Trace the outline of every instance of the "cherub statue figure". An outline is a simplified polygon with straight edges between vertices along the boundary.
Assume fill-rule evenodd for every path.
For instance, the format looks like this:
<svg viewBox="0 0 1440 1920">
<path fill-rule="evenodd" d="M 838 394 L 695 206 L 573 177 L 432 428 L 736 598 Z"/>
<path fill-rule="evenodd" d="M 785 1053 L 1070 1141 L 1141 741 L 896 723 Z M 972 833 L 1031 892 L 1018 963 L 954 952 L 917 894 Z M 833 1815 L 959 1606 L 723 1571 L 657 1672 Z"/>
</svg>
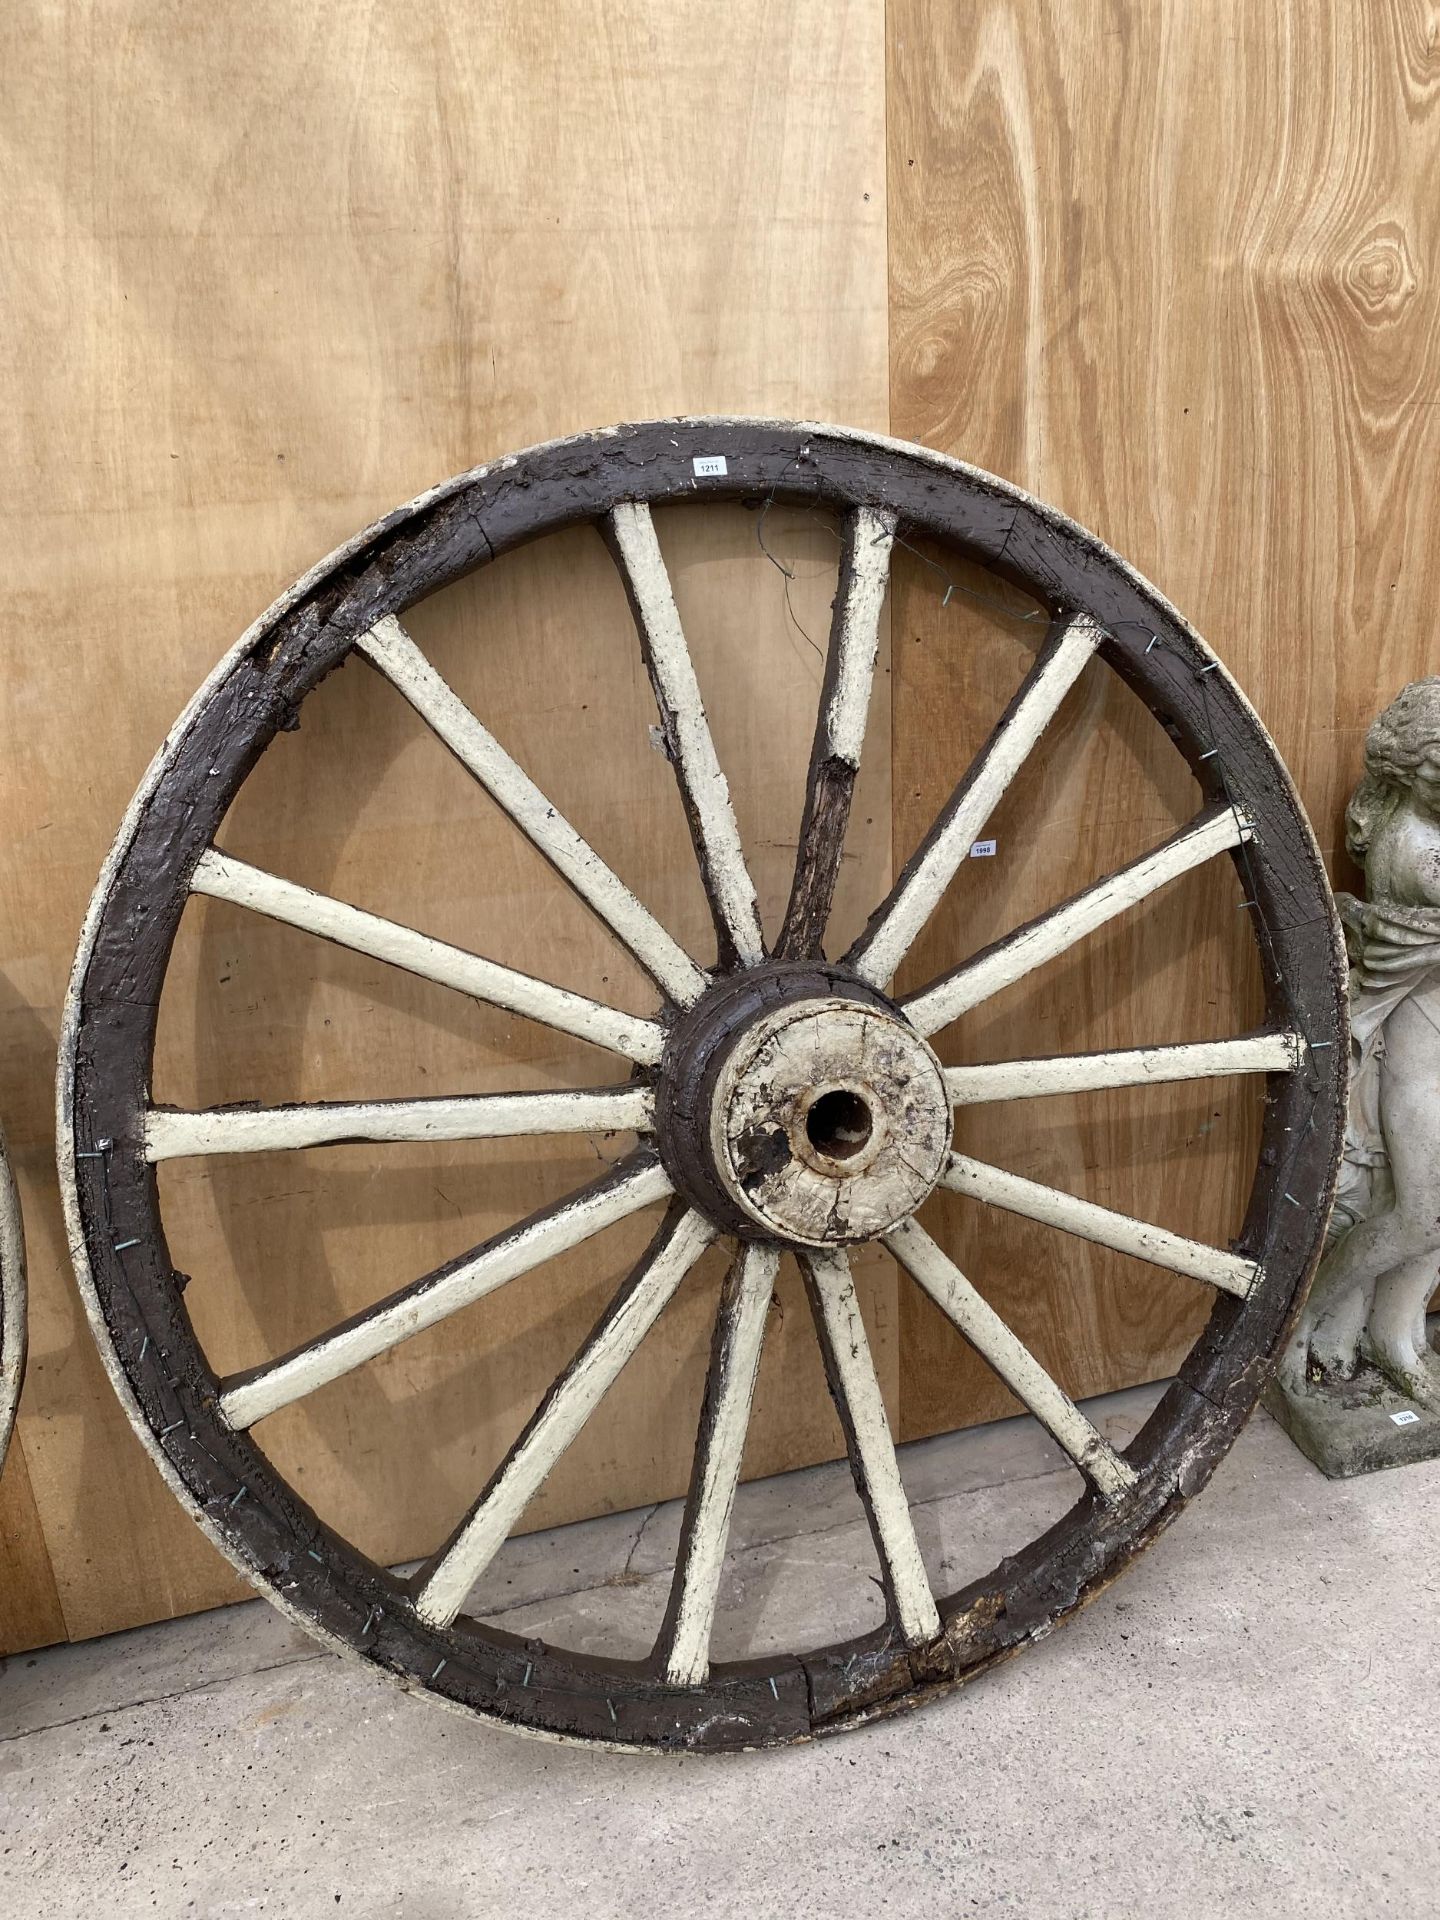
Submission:
<svg viewBox="0 0 1440 1920">
<path fill-rule="evenodd" d="M 1346 812 L 1347 847 L 1365 870 L 1368 901 L 1337 895 L 1351 959 L 1352 1080 L 1344 1157 L 1328 1249 L 1279 1374 L 1287 1393 L 1300 1394 L 1318 1380 L 1349 1380 L 1363 1363 L 1378 1369 L 1406 1398 L 1440 1413 L 1440 1359 L 1427 1343 L 1425 1315 L 1440 1274 L 1440 676 L 1411 683 L 1375 720 L 1365 742 L 1365 771 Z"/>
</svg>

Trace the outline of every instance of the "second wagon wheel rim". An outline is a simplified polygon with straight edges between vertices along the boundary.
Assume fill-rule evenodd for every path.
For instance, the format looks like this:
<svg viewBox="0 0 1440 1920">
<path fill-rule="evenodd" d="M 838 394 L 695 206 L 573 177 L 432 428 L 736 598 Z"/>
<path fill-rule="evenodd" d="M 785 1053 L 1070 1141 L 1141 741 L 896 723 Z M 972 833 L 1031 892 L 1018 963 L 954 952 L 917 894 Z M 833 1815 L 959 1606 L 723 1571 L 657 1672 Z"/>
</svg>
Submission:
<svg viewBox="0 0 1440 1920">
<path fill-rule="evenodd" d="M 1089 533 L 995 477 L 913 446 L 828 426 L 680 419 L 553 442 L 457 478 L 379 523 L 298 582 L 238 643 L 175 727 L 132 804 L 92 900 L 67 1005 L 59 1078 L 59 1150 L 73 1255 L 99 1344 L 133 1422 L 197 1523 L 268 1596 L 319 1636 L 405 1683 L 524 1731 L 615 1745 L 727 1748 L 790 1742 L 933 1696 L 979 1673 L 1092 1598 L 1204 1483 L 1256 1402 L 1318 1255 L 1340 1152 L 1347 1052 L 1343 960 L 1321 859 L 1286 771 L 1262 725 L 1215 657 L 1161 596 Z M 212 842 L 253 763 L 324 675 L 358 649 L 409 702 L 656 981 L 657 1014 L 644 1019 L 514 972 L 231 859 Z M 443 1109 L 450 1137 L 634 1128 L 637 1150 L 598 1180 L 298 1349 L 231 1379 L 217 1379 L 191 1327 L 161 1222 L 155 1164 L 178 1153 L 419 1137 Z M 633 1076 L 624 1085 L 566 1093 L 182 1115 L 149 1107 L 157 1010 L 179 917 L 192 891 L 233 901 L 611 1049 Z M 718 963 L 701 966 L 628 891 L 440 678 L 401 624 L 411 605 L 527 540 L 589 522 L 605 537 L 627 589 L 716 927 Z M 449 1540 L 408 1577 L 381 1568 L 314 1515 L 254 1439 L 256 1422 L 625 1215 L 662 1200 L 667 1208 L 650 1247 Z M 650 1658 L 615 1661 L 523 1641 L 461 1611 L 472 1585 L 703 1250 L 731 1239 L 670 1607 Z M 651 518 L 656 505 L 709 499 L 819 507 L 842 515 L 843 553 L 790 906 L 770 952 Z M 860 751 L 893 544 L 919 537 L 934 541 L 1036 597 L 1052 624 L 1014 699 L 858 941 L 826 960 L 824 938 Z M 709 1638 L 765 1319 L 781 1246 L 796 1251 L 881 1570 L 885 1626 L 837 1645 L 712 1665 Z M 1156 849 L 897 1001 L 885 990 L 1019 766 L 1088 662 L 1098 658 L 1142 697 L 1191 768 L 1202 796 L 1193 821 Z M 1085 1491 L 1066 1516 L 984 1578 L 936 1596 L 922 1564 L 845 1250 L 877 1237 L 1082 1470 Z M 1266 988 L 1266 1026 L 1232 1041 L 942 1069 L 927 1036 L 1180 874 L 1223 855 L 1238 868 Z M 1188 1240 L 949 1151 L 950 1102 L 1231 1073 L 1268 1075 L 1260 1154 L 1242 1232 L 1230 1249 Z M 1187 1275 L 1216 1295 L 1207 1326 L 1143 1430 L 1122 1454 L 1109 1445 L 912 1215 L 938 1183 Z"/>
<path fill-rule="evenodd" d="M 24 1239 L 19 1196 L 4 1139 L 0 1135 L 0 1466 L 3 1464 L 13 1430 L 24 1373 L 26 1350 L 26 1284 Z"/>
</svg>

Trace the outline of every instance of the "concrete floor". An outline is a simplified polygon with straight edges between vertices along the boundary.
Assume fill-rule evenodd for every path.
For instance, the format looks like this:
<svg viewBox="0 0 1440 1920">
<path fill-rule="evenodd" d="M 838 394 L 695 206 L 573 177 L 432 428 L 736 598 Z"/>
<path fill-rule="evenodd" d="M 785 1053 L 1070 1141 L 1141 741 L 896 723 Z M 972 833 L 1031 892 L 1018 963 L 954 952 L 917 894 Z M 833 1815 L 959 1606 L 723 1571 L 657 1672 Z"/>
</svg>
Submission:
<svg viewBox="0 0 1440 1920">
<path fill-rule="evenodd" d="M 1440 1641 L 1440 1462 L 1337 1485 L 1326 1481 L 1259 1415 L 1190 1514 L 1078 1622 L 948 1702 L 800 1750 L 720 1760 L 609 1756 L 523 1740 L 440 1711 L 313 1647 L 262 1603 L 10 1661 L 0 1673 L 0 1913 L 10 1920 L 76 1916 L 354 1916 L 353 1920 L 714 1915 L 1014 1915 L 1036 1920 L 1440 1915 L 1437 1664 Z M 726 1597 L 743 1631 L 761 1643 L 817 1616 L 836 1596 L 857 1622 L 868 1616 L 863 1530 L 843 1470 L 820 1469 L 743 1491 Z M 677 1516 L 663 1507 L 513 1543 L 478 1598 L 487 1611 L 558 1639 L 604 1633 L 643 1639 L 658 1607 Z M 1029 1422 L 1018 1421 L 906 1450 L 904 1466 L 928 1563 L 952 1585 L 1066 1502 L 1076 1484 Z M 1091 1404 L 1092 1417 L 1123 1442 L 1153 1397 L 1144 1391 Z"/>
</svg>

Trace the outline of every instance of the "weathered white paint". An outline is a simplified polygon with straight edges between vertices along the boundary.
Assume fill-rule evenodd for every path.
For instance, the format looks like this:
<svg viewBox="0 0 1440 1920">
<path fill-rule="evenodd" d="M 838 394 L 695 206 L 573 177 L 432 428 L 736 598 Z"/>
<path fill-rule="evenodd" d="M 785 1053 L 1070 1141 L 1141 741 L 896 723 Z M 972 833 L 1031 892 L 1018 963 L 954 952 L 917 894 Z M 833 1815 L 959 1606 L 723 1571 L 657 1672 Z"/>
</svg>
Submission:
<svg viewBox="0 0 1440 1920">
<path fill-rule="evenodd" d="M 753 882 L 748 871 L 727 782 L 719 764 L 693 665 L 648 505 L 622 502 L 609 515 L 617 555 L 626 575 L 671 756 L 694 818 L 700 852 L 720 912 L 742 963 L 754 966 L 765 956 L 764 940 Z"/>
<path fill-rule="evenodd" d="M 290 1106 L 201 1110 L 151 1109 L 145 1121 L 145 1156 L 151 1163 L 181 1157 L 297 1149 L 354 1141 L 399 1142 L 468 1140 L 546 1134 L 647 1131 L 653 1123 L 654 1095 L 649 1087 L 618 1088 L 351 1103 L 324 1102 Z"/>
<path fill-rule="evenodd" d="M 688 1007 L 705 991 L 708 977 L 555 807 L 434 668 L 396 618 L 389 615 L 357 641 L 357 647 L 402 694 L 452 752 L 675 1003 Z"/>
<path fill-rule="evenodd" d="M 832 686 L 823 717 L 824 744 L 822 757 L 840 760 L 858 770 L 864 743 L 880 629 L 880 616 L 889 580 L 896 521 L 895 513 L 867 506 L 856 509 L 850 531 L 852 562 L 833 646 L 837 649 Z"/>
<path fill-rule="evenodd" d="M 954 1128 L 940 1063 L 926 1042 L 904 1023 L 883 1010 L 834 995 L 785 1003 L 755 1022 L 725 1058 L 712 1093 L 709 1132 L 717 1173 L 737 1205 L 767 1231 L 789 1240 L 816 1246 L 875 1235 L 914 1211 L 925 1200 L 945 1167 Z M 808 1137 L 807 1122 L 815 1098 L 838 1088 L 861 1098 L 870 1114 L 870 1137 L 856 1153 L 838 1161 L 818 1151 Z M 757 1141 L 771 1142 L 778 1128 L 788 1141 L 788 1155 L 767 1151 L 761 1178 L 750 1161 Z"/>
<path fill-rule="evenodd" d="M 800 1258 L 811 1280 L 830 1366 L 849 1419 L 854 1477 L 889 1577 L 900 1630 L 909 1645 L 932 1640 L 941 1629 L 938 1612 L 915 1532 L 885 1409 L 846 1254 L 836 1250 L 802 1252 Z"/>
<path fill-rule="evenodd" d="M 1151 854 L 1114 873 L 1020 929 L 1003 942 L 902 1002 L 905 1013 L 921 1033 L 931 1035 L 971 1008 L 1058 956 L 1090 933 L 1177 878 L 1251 837 L 1253 830 L 1241 814 L 1229 807 L 1203 818 Z"/>
<path fill-rule="evenodd" d="M 1280 1031 L 1221 1041 L 1018 1060 L 945 1068 L 944 1075 L 950 1099 L 957 1106 L 1048 1095 L 1250 1073 L 1294 1071 L 1300 1063 L 1301 1045 L 1298 1035 Z"/>
<path fill-rule="evenodd" d="M 1043 666 L 1032 672 L 1016 705 L 954 793 L 923 856 L 895 894 L 883 915 L 862 937 L 849 957 L 862 978 L 880 987 L 890 980 L 939 902 L 993 810 L 1105 635 L 1092 619 L 1082 615 L 1071 620 Z"/>
<path fill-rule="evenodd" d="M 712 1358 L 708 1393 L 714 1397 L 712 1419 L 701 1433 L 695 1468 L 695 1522 L 675 1575 L 680 1597 L 665 1662 L 666 1679 L 677 1685 L 698 1685 L 708 1676 L 711 1633 L 768 1314 L 779 1264 L 779 1248 L 749 1243 L 738 1253 L 740 1272 L 732 1312 L 722 1320 L 718 1350 Z"/>
<path fill-rule="evenodd" d="M 556 1208 L 546 1210 L 480 1247 L 471 1257 L 441 1269 L 276 1362 L 238 1381 L 221 1394 L 220 1415 L 232 1429 L 243 1429 L 392 1348 L 558 1254 L 577 1245 L 673 1191 L 661 1166 L 649 1161 L 614 1182 L 584 1189 Z"/>
<path fill-rule="evenodd" d="M 716 1236 L 714 1227 L 693 1209 L 685 1214 L 636 1284 L 628 1287 L 617 1308 L 605 1316 L 565 1374 L 555 1384 L 492 1483 L 434 1565 L 416 1594 L 417 1615 L 431 1626 L 446 1627 L 453 1621 L 469 1592 L 566 1449 L 571 1444 L 697 1260 Z"/>
<path fill-rule="evenodd" d="M 1260 1272 L 1256 1262 L 1244 1257 L 1179 1235 L 960 1154 L 954 1154 L 941 1183 L 948 1188 L 1198 1280 L 1243 1298 L 1249 1294 Z"/>
<path fill-rule="evenodd" d="M 664 1031 L 657 1022 L 638 1018 L 449 945 L 397 923 L 312 891 L 210 848 L 198 862 L 191 885 L 196 892 L 238 904 L 506 1010 L 540 1022 L 643 1064 L 654 1064 L 663 1052 Z"/>
<path fill-rule="evenodd" d="M 1116 1499 L 1135 1486 L 1138 1476 L 1133 1468 L 1115 1451 L 937 1244 L 913 1219 L 886 1235 L 883 1242 L 1006 1385 L 1039 1420 L 1107 1499 Z"/>
</svg>

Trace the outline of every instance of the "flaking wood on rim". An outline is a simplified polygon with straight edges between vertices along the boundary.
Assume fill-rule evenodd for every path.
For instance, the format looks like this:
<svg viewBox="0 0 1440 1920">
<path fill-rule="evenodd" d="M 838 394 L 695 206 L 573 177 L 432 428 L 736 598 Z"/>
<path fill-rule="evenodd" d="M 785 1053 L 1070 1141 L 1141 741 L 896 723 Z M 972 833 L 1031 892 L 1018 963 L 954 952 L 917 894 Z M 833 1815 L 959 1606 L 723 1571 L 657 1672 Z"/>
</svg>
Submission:
<svg viewBox="0 0 1440 1920">
<path fill-rule="evenodd" d="M 1261 723 L 1210 652 L 1161 597 L 1093 537 L 1002 481 L 922 449 L 833 427 L 746 420 L 679 420 L 613 429 L 535 448 L 449 482 L 375 526 L 300 581 L 241 641 L 198 695 L 145 779 L 100 878 L 75 964 L 59 1072 L 59 1153 L 76 1269 L 111 1376 L 173 1489 L 237 1566 L 306 1627 L 406 1684 L 525 1731 L 613 1745 L 716 1749 L 791 1742 L 925 1699 L 982 1672 L 1092 1598 L 1201 1486 L 1253 1407 L 1317 1257 L 1340 1149 L 1346 1065 L 1344 971 L 1322 863 L 1288 777 Z M 656 983 L 654 1016 L 636 1017 L 244 864 L 212 842 L 253 763 L 324 675 L 353 652 L 363 656 L 463 763 Z M 633 1129 L 636 1149 L 600 1178 L 291 1352 L 229 1379 L 216 1378 L 194 1334 L 165 1245 L 154 1166 L 179 1154 Z M 158 1003 L 183 905 L 195 891 L 228 900 L 611 1050 L 621 1067 L 609 1088 L 208 1112 L 157 1111 L 148 1100 Z M 585 522 L 605 539 L 627 590 L 716 931 L 713 966 L 683 950 L 438 675 L 404 629 L 407 607 L 519 544 Z M 615 1222 L 662 1205 L 651 1245 L 450 1537 L 408 1578 L 376 1565 L 316 1518 L 255 1442 L 256 1423 Z M 610 1660 L 520 1641 L 465 1614 L 473 1584 L 705 1248 L 731 1240 L 670 1604 L 648 1660 Z M 769 947 L 654 526 L 656 505 L 735 499 L 819 507 L 840 515 L 844 546 L 789 906 Z M 839 956 L 825 950 L 895 539 L 928 538 L 1024 589 L 1050 610 L 1050 628 L 1006 712 L 858 940 Z M 886 1624 L 849 1642 L 726 1665 L 708 1649 L 776 1264 L 787 1246 L 800 1258 L 825 1366 L 879 1560 Z M 1144 700 L 1194 771 L 1195 818 L 1165 843 L 899 1000 L 890 991 L 898 969 L 1014 775 L 1081 674 L 1113 670 Z M 937 1596 L 921 1557 L 849 1269 L 848 1245 L 879 1239 L 1071 1457 L 1084 1488 L 1068 1515 L 983 1580 Z M 931 1044 L 954 1019 L 1201 863 L 1224 856 L 1239 870 L 1265 982 L 1265 1027 L 1230 1040 L 947 1067 Z M 937 1183 L 1185 1275 L 1214 1294 L 1209 1323 L 1144 1430 L 1122 1454 L 1108 1443 L 913 1215 Z M 1267 1075 L 1263 1135 L 1243 1230 L 1232 1248 L 1211 1247 L 949 1151 L 949 1110 L 956 1104 L 1231 1074 Z"/>
</svg>

